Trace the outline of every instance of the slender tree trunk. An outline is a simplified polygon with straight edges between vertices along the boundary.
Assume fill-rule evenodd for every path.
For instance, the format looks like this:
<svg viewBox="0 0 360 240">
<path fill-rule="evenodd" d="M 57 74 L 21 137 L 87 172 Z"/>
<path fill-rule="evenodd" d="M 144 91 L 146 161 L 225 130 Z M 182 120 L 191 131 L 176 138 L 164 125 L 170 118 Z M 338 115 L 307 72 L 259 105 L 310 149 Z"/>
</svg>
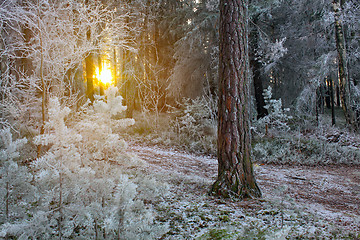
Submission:
<svg viewBox="0 0 360 240">
<path fill-rule="evenodd" d="M 338 84 L 336 86 L 336 104 L 339 108 L 341 106 L 340 99 L 340 92 Z"/>
<path fill-rule="evenodd" d="M 94 228 L 95 232 L 95 240 L 98 240 L 99 239 L 98 234 L 98 226 L 96 218 L 94 221 L 94 226 L 95 230 Z"/>
<path fill-rule="evenodd" d="M 326 108 L 331 109 L 331 93 L 330 95 L 331 89 L 330 90 L 331 86 L 331 83 L 332 79 L 328 78 L 326 78 L 325 81 L 325 87 L 326 89 L 325 94 L 325 98 Z"/>
<path fill-rule="evenodd" d="M 100 75 L 102 71 L 102 64 L 101 53 L 99 49 L 98 56 L 98 67 L 99 71 L 98 82 L 100 94 L 102 97 L 104 94 L 104 84 L 101 82 Z"/>
<path fill-rule="evenodd" d="M 127 109 L 126 112 L 126 117 L 128 118 L 132 118 L 135 105 L 134 102 L 136 92 L 135 87 L 135 80 L 136 76 L 127 74 L 126 77 L 126 82 L 125 86 L 126 92 L 126 97 L 125 95 Z M 127 50 L 126 58 L 128 62 L 132 56 L 133 58 L 134 56 L 134 54 L 130 54 Z M 135 67 L 136 68 L 139 63 L 138 60 L 132 60 Z"/>
<path fill-rule="evenodd" d="M 320 92 L 318 87 L 316 90 L 316 100 L 315 105 L 316 121 L 316 126 L 320 125 L 319 124 L 319 98 Z"/>
<path fill-rule="evenodd" d="M 116 47 L 114 47 L 113 52 L 113 75 L 114 79 L 113 83 L 116 88 L 117 85 L 117 68 L 118 70 L 117 65 L 117 60 Z"/>
<path fill-rule="evenodd" d="M 103 239 L 107 239 L 106 229 L 104 227 L 103 232 Z M 102 197 L 102 202 L 101 200 L 102 204 L 102 208 L 105 208 L 105 199 L 106 198 Z"/>
<path fill-rule="evenodd" d="M 252 70 L 253 76 L 253 80 L 255 95 L 256 103 L 257 115 L 257 119 L 259 119 L 264 117 L 269 114 L 268 113 L 267 109 L 265 107 L 265 102 L 263 94 L 263 85 L 261 75 L 261 63 L 257 60 L 256 55 L 256 51 L 258 47 L 259 43 L 259 35 L 258 30 L 256 25 L 258 20 L 258 16 L 255 16 L 253 20 L 255 27 L 251 32 L 250 34 L 250 38 L 252 41 L 252 47 L 250 55 L 250 63 Z"/>
<path fill-rule="evenodd" d="M 9 206 L 10 202 L 9 204 L 10 196 L 10 187 L 9 182 L 6 182 L 6 188 L 5 205 L 5 211 L 6 219 L 9 223 L 10 218 L 9 213 Z M 6 240 L 10 238 L 9 237 L 7 233 L 5 237 Z M 7 178 L 9 177 L 7 176 L 6 176 Z"/>
<path fill-rule="evenodd" d="M 59 216 L 60 214 L 59 218 L 58 227 L 59 236 L 59 240 L 63 239 L 62 238 L 62 224 L 63 220 L 62 203 L 62 174 L 60 171 L 59 176 Z"/>
<path fill-rule="evenodd" d="M 253 197 L 261 197 L 261 192 L 256 183 L 253 171 L 251 156 L 250 131 L 249 110 L 249 71 L 247 17 L 247 0 L 220 0 L 220 37 L 219 78 L 220 83 L 219 88 L 218 143 L 218 177 L 211 190 L 212 194 L 219 195 L 225 197 L 236 197 L 240 198 Z"/>
<path fill-rule="evenodd" d="M 41 32 L 41 28 L 40 31 L 39 35 L 40 41 L 40 78 L 42 90 L 42 111 L 41 109 L 42 115 L 42 123 L 40 131 L 40 135 L 45 133 L 46 112 L 46 95 L 47 87 L 44 78 L 43 74 L 44 70 L 44 65 L 43 46 L 43 41 Z M 41 149 L 42 145 L 40 144 L 39 143 L 37 150 L 37 157 L 39 158 L 41 154 Z M 40 29 L 40 14 L 42 13 L 39 13 L 39 20 L 38 25 Z"/>
<path fill-rule="evenodd" d="M 324 114 L 324 106 L 325 100 L 324 102 L 325 95 L 325 91 L 326 87 L 324 85 L 322 81 L 318 89 L 318 91 L 317 101 L 319 112 L 320 114 Z"/>
<path fill-rule="evenodd" d="M 94 62 L 93 53 L 89 53 L 89 55 L 85 58 L 86 72 L 87 91 L 86 91 L 88 99 L 92 102 L 94 101 L 94 82 L 93 84 L 94 79 L 93 77 L 95 73 L 95 69 Z"/>
<path fill-rule="evenodd" d="M 330 85 L 330 99 L 331 105 L 332 121 L 332 125 L 335 125 L 336 124 L 335 117 L 334 100 L 333 79 L 331 78 L 329 79 Z"/>
<path fill-rule="evenodd" d="M 6 202 L 5 206 L 6 205 L 5 209 L 6 219 L 9 220 L 9 203 L 10 193 L 10 189 L 9 182 L 6 182 Z"/>
<path fill-rule="evenodd" d="M 346 50 L 342 24 L 341 17 L 341 0 L 333 0 L 333 7 L 335 22 L 335 30 L 336 46 L 338 54 L 338 67 L 339 75 L 340 99 L 346 120 L 349 125 L 353 127 L 357 130 L 359 126 L 356 121 L 355 114 L 352 108 L 351 104 L 350 87 L 350 83 L 347 68 Z"/>
<path fill-rule="evenodd" d="M 94 84 L 95 66 L 94 62 L 95 58 L 95 54 L 91 52 L 86 56 L 85 60 L 86 76 L 87 87 L 86 91 L 87 97 L 92 103 L 94 100 Z M 89 29 L 86 34 L 87 34 L 87 40 L 90 41 L 91 41 L 91 32 Z"/>
</svg>

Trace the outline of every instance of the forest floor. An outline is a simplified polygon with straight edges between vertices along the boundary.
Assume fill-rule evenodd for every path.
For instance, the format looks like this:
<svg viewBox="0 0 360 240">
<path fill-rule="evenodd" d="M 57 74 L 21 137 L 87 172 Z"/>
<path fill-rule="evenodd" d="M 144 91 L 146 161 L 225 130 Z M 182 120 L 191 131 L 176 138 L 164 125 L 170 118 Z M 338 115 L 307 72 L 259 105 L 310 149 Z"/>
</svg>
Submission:
<svg viewBox="0 0 360 240">
<path fill-rule="evenodd" d="M 158 217 L 159 221 L 170 223 L 170 230 L 166 239 L 186 239 L 200 237 L 204 239 L 222 239 L 230 236 L 242 227 L 241 234 L 254 239 L 276 238 L 268 235 L 276 230 L 285 235 L 292 234 L 298 238 L 306 238 L 319 236 L 319 230 L 324 238 L 333 238 L 344 231 L 352 232 L 350 239 L 357 239 L 360 235 L 360 167 L 342 166 L 293 166 L 287 165 L 253 164 L 258 184 L 262 191 L 263 195 L 262 199 L 238 201 L 227 199 L 220 199 L 208 196 L 207 192 L 217 176 L 217 160 L 213 157 L 197 155 L 170 149 L 129 142 L 129 150 L 148 163 L 147 170 L 156 174 L 169 184 L 170 194 L 165 202 L 158 205 L 158 209 L 166 211 L 162 219 Z M 243 227 L 239 222 L 243 222 L 247 227 Z M 260 236 L 260 231 L 265 236 Z M 277 239 L 285 239 L 278 236 Z M 218 231 L 213 229 L 224 229 Z"/>
</svg>

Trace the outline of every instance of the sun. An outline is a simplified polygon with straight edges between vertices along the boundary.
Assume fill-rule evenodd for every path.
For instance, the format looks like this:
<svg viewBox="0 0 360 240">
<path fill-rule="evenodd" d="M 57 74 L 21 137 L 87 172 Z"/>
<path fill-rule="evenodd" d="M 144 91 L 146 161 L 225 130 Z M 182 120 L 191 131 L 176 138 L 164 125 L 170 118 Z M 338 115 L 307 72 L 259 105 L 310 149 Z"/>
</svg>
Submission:
<svg viewBox="0 0 360 240">
<path fill-rule="evenodd" d="M 99 69 L 97 69 L 97 73 L 99 84 L 101 84 L 105 86 L 108 86 L 112 84 L 113 82 L 112 70 L 110 64 L 106 62 L 103 62 L 102 65 L 102 69 L 100 73 L 99 74 Z"/>
</svg>

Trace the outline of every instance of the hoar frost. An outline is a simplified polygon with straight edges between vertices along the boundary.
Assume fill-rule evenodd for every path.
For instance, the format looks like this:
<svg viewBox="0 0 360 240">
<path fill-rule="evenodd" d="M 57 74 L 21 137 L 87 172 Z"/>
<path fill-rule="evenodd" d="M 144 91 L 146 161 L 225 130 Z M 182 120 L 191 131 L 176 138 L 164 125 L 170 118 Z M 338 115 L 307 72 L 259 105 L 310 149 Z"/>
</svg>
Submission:
<svg viewBox="0 0 360 240">
<path fill-rule="evenodd" d="M 115 120 L 111 118 L 127 108 L 121 104 L 122 98 L 116 95 L 117 89 L 111 86 L 106 92 L 106 97 L 97 97 L 93 106 L 87 106 L 81 114 L 77 116 L 77 123 L 70 127 L 66 126 L 64 120 L 70 112 L 69 108 L 61 106 L 58 98 L 51 98 L 49 102 L 49 119 L 45 126 L 45 133 L 35 138 L 33 143 L 48 146 L 48 151 L 32 162 L 31 167 L 34 174 L 31 186 L 36 189 L 37 197 L 31 200 L 32 207 L 27 209 L 27 213 L 19 211 L 16 219 L 6 221 L 1 217 L 3 224 L 0 229 L 0 237 L 6 237 L 44 239 L 58 238 L 89 239 L 101 235 L 108 239 L 113 239 L 121 236 L 127 239 L 156 239 L 165 233 L 167 229 L 166 225 L 157 226 L 154 222 L 155 213 L 150 204 L 145 206 L 144 199 L 158 198 L 160 194 L 166 192 L 166 188 L 150 177 L 143 176 L 135 170 L 144 163 L 134 156 L 127 154 L 127 144 L 118 134 L 114 133 L 111 126 L 118 123 L 127 126 L 133 124 L 134 120 L 125 119 Z M 17 147 L 12 147 L 13 141 L 5 139 L 4 144 L 13 150 L 6 154 L 2 149 L 0 156 L 18 156 Z M 22 188 L 16 181 L 12 180 L 13 187 Z M 155 185 L 150 189 L 147 184 L 147 180 Z M 19 169 L 12 163 L 12 169 Z M 23 179 L 13 177 L 27 183 Z M 1 137 L 8 135 L 2 133 Z M 26 203 L 26 199 L 20 199 Z"/>
</svg>

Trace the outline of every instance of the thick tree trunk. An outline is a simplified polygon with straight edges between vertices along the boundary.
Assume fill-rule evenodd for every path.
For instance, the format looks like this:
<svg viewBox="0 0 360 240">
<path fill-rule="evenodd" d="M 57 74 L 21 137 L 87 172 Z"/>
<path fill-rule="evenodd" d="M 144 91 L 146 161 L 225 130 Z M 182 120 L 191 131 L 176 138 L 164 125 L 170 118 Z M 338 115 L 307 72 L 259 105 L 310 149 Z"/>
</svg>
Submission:
<svg viewBox="0 0 360 240">
<path fill-rule="evenodd" d="M 336 46 L 338 54 L 338 62 L 340 99 L 346 120 L 349 125 L 353 127 L 357 130 L 359 127 L 356 121 L 355 114 L 351 106 L 350 85 L 347 67 L 346 51 L 345 42 L 343 31 L 343 28 L 341 20 L 341 0 L 333 0 L 333 7 L 335 22 L 335 30 Z"/>
<path fill-rule="evenodd" d="M 218 131 L 218 177 L 212 188 L 211 192 L 216 195 L 220 195 L 226 197 L 236 197 L 240 198 L 253 197 L 260 197 L 261 193 L 256 183 L 253 172 L 251 157 L 250 130 L 249 111 L 249 81 L 248 77 L 249 69 L 248 48 L 247 15 L 247 0 L 220 0 L 220 46 L 219 69 L 219 108 Z"/>
</svg>

